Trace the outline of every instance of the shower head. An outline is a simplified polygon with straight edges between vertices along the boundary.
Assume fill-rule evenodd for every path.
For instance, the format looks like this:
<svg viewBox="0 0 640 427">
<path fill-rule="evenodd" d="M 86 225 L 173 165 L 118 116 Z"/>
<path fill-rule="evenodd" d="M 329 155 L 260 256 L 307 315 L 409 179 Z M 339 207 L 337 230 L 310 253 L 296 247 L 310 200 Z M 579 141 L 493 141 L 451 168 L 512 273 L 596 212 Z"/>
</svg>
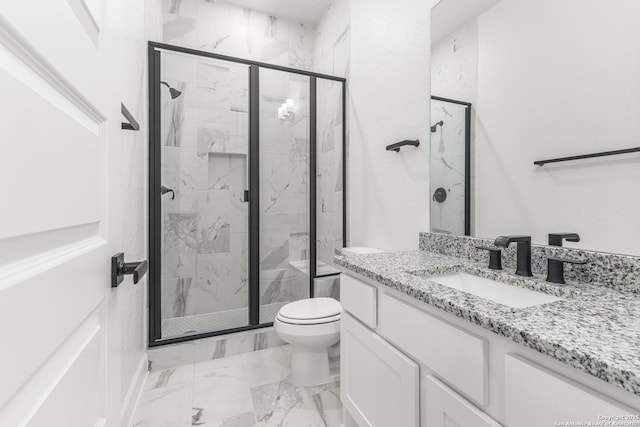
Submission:
<svg viewBox="0 0 640 427">
<path fill-rule="evenodd" d="M 442 127 L 444 123 L 442 120 L 441 120 L 430 127 L 432 133 L 435 133 L 437 129 L 437 126 L 440 125 Z"/>
<path fill-rule="evenodd" d="M 170 88 L 170 95 L 172 99 L 175 99 L 182 94 L 182 92 L 174 88 Z"/>
<path fill-rule="evenodd" d="M 160 82 L 160 83 L 165 85 L 169 89 L 170 95 L 172 99 L 176 99 L 178 97 L 182 94 L 182 92 L 172 87 L 167 83 L 163 81 Z"/>
</svg>

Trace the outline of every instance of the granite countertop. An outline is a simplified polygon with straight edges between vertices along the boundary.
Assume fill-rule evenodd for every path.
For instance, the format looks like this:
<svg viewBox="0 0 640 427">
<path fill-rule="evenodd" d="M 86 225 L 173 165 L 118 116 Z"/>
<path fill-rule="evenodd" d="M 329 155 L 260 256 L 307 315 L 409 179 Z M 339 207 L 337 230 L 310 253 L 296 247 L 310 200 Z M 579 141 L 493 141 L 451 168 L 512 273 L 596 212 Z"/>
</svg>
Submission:
<svg viewBox="0 0 640 427">
<path fill-rule="evenodd" d="M 544 276 L 535 275 L 531 278 L 518 277 L 509 270 L 491 271 L 485 265 L 459 258 L 423 251 L 411 251 L 334 257 L 338 265 L 475 324 L 619 387 L 640 397 L 640 300 L 638 294 L 590 284 L 570 283 L 559 285 L 547 283 Z M 525 308 L 513 308 L 432 282 L 420 275 L 441 274 L 460 271 L 563 297 L 561 301 Z"/>
</svg>

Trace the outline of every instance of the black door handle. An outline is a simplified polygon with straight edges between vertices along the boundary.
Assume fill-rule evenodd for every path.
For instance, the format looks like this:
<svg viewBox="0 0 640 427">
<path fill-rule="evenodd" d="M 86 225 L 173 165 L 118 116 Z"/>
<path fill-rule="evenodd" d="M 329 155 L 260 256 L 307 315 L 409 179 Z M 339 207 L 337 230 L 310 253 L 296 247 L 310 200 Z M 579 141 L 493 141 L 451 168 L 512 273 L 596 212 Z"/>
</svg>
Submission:
<svg viewBox="0 0 640 427">
<path fill-rule="evenodd" d="M 111 258 L 111 274 L 112 278 L 111 283 L 111 287 L 117 287 L 124 280 L 124 276 L 131 274 L 133 275 L 133 283 L 137 284 L 141 278 L 145 275 L 148 269 L 148 264 L 147 260 L 127 263 L 124 262 L 124 253 L 118 253 Z"/>
</svg>

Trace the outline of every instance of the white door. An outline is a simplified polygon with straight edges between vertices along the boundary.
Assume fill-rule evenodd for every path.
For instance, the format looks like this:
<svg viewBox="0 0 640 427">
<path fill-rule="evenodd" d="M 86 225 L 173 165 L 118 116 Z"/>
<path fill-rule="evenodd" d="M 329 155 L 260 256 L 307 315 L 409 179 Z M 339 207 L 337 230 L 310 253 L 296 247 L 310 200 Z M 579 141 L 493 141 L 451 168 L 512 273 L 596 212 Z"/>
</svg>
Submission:
<svg viewBox="0 0 640 427">
<path fill-rule="evenodd" d="M 117 142 L 120 138 L 120 101 L 111 82 L 116 73 L 110 67 L 108 32 L 101 28 L 103 0 L 1 0 L 0 5 L 0 376 L 0 426 L 51 426 L 55 427 L 117 425 L 117 418 L 110 415 L 118 403 L 110 395 L 117 373 L 117 358 L 110 355 L 107 346 L 110 281 L 110 258 L 119 248 L 119 216 L 118 196 L 109 192 L 118 176 Z"/>
<path fill-rule="evenodd" d="M 417 427 L 419 416 L 419 366 L 347 313 L 343 311 L 341 322 L 341 399 L 351 418 L 361 427 L 386 427 L 390 426 Z"/>
</svg>

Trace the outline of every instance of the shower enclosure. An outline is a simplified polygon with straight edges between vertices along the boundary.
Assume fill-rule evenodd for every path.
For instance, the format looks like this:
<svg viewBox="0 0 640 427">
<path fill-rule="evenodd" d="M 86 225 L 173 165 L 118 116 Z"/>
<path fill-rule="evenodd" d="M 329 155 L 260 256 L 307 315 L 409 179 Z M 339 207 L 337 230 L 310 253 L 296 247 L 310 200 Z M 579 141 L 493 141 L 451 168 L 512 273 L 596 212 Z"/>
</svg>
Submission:
<svg viewBox="0 0 640 427">
<path fill-rule="evenodd" d="M 150 346 L 273 325 L 273 319 L 281 306 L 291 301 L 333 293 L 338 271 L 333 266 L 333 255 L 345 242 L 344 199 L 345 79 L 157 43 L 149 43 L 150 150 L 149 161 L 149 243 L 150 247 L 149 326 Z"/>
<path fill-rule="evenodd" d="M 471 110 L 471 103 L 451 99 L 431 96 L 430 178 L 431 196 L 430 209 L 431 231 L 435 232 L 459 235 L 470 235 L 471 228 L 470 201 L 470 182 Z"/>
</svg>

